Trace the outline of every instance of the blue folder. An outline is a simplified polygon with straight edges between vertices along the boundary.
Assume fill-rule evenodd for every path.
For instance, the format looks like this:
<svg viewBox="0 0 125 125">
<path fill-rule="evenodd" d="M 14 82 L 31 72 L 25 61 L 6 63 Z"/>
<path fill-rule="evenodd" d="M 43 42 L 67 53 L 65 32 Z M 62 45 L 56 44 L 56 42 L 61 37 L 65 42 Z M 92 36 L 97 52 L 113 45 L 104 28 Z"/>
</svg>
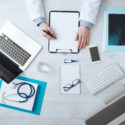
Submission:
<svg viewBox="0 0 125 125">
<path fill-rule="evenodd" d="M 125 7 L 105 7 L 104 10 L 105 16 L 105 20 L 106 26 L 105 24 L 106 28 L 105 26 L 106 30 L 105 33 L 106 31 L 106 37 L 105 35 L 106 39 L 106 43 L 104 49 L 105 47 L 104 51 L 109 52 L 125 52 L 125 46 L 112 46 L 108 44 L 108 40 L 109 34 L 108 34 L 109 20 L 109 15 L 112 14 L 124 14 L 125 16 Z"/>
<path fill-rule="evenodd" d="M 31 111 L 26 110 L 22 109 L 7 105 L 3 104 L 0 104 L 0 106 L 12 109 L 24 112 L 33 114 L 38 115 L 40 115 L 41 110 L 43 101 L 46 88 L 47 83 L 42 81 L 32 79 L 20 76 L 19 76 L 15 79 L 23 80 L 28 82 L 32 82 L 33 83 L 38 84 L 38 88 L 35 100 L 33 110 Z M 1 89 L 2 81 L 2 80 L 0 80 L 0 87 Z"/>
</svg>

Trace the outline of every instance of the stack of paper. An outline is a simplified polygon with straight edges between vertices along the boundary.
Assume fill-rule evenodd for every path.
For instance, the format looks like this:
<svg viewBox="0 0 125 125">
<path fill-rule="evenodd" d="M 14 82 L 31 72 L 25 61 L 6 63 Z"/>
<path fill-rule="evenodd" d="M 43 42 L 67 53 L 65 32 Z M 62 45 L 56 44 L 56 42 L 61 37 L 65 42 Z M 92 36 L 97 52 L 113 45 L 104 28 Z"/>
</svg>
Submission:
<svg viewBox="0 0 125 125">
<path fill-rule="evenodd" d="M 64 87 L 66 86 L 70 86 L 74 83 L 72 82 L 78 79 L 80 80 L 80 65 L 78 64 L 64 64 L 61 66 L 60 73 L 60 77 L 61 89 L 61 93 L 64 94 L 80 94 L 80 83 L 73 87 L 67 91 L 64 91 Z"/>
</svg>

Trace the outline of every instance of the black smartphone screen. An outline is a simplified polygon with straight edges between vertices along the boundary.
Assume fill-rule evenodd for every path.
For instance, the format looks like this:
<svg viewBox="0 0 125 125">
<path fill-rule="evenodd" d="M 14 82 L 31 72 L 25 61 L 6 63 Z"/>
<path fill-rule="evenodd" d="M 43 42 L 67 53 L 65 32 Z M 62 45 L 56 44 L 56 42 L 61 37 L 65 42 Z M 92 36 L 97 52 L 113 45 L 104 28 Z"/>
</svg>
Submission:
<svg viewBox="0 0 125 125">
<path fill-rule="evenodd" d="M 100 61 L 99 50 L 98 52 L 98 47 L 93 47 L 89 48 L 91 56 L 92 62 Z"/>
</svg>

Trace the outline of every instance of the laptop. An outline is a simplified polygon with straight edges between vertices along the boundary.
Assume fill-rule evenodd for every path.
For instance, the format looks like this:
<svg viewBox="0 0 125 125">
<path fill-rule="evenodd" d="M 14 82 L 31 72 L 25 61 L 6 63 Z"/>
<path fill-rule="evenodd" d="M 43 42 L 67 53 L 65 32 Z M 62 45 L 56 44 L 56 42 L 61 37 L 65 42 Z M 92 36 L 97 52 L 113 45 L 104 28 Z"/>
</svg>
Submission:
<svg viewBox="0 0 125 125">
<path fill-rule="evenodd" d="M 20 30 L 14 25 L 10 22 L 7 22 L 0 31 L 0 78 L 1 78 L 7 83 L 9 83 L 16 77 L 25 70 L 36 56 L 41 49 L 41 46 L 33 40 Z"/>
<path fill-rule="evenodd" d="M 119 99 L 119 100 L 114 103 L 110 105 L 106 108 L 90 118 L 86 121 L 86 125 L 125 125 L 125 96 L 123 96 L 123 97 Z"/>
</svg>

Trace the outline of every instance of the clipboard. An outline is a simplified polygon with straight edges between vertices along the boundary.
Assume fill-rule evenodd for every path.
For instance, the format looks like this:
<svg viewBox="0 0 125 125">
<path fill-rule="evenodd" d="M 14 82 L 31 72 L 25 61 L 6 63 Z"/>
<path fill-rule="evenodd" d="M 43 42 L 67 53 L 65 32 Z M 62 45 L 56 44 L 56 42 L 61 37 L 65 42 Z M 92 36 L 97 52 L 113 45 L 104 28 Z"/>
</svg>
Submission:
<svg viewBox="0 0 125 125">
<path fill-rule="evenodd" d="M 51 53 L 71 53 L 75 54 L 79 53 L 78 47 L 78 43 L 79 42 L 75 41 L 75 37 L 78 29 L 79 23 L 78 24 L 79 20 L 79 15 L 81 14 L 77 11 L 50 11 L 49 14 L 49 25 L 53 30 L 57 36 L 57 39 L 55 40 L 49 40 L 48 43 L 48 51 Z"/>
</svg>

